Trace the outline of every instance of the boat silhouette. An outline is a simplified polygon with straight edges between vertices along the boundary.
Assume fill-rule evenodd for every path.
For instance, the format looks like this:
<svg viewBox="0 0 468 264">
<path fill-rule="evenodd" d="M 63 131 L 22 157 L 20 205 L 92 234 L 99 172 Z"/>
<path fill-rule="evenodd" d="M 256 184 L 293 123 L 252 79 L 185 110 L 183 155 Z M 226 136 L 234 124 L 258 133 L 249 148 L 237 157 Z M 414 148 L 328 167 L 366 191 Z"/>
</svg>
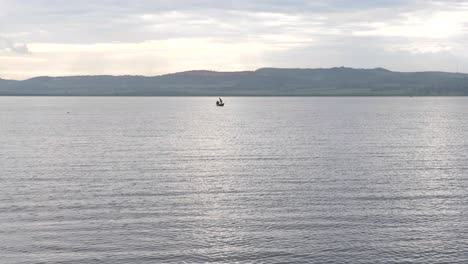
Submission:
<svg viewBox="0 0 468 264">
<path fill-rule="evenodd" d="M 224 107 L 224 103 L 220 97 L 219 99 L 216 103 L 216 106 L 222 107 L 223 105 Z"/>
</svg>

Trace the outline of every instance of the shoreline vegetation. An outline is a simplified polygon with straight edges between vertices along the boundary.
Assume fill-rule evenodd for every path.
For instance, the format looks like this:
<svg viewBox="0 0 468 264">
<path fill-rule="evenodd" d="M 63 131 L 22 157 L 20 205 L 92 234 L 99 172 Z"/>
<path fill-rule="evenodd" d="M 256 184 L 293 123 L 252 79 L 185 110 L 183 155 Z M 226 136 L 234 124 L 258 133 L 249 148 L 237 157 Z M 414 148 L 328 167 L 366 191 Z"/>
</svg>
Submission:
<svg viewBox="0 0 468 264">
<path fill-rule="evenodd" d="M 8 80 L 0 79 L 0 96 L 468 96 L 468 74 L 460 73 L 436 72 L 394 72 L 382 68 L 368 69 L 358 69 L 343 67 L 335 68 L 301 69 L 263 68 L 253 71 L 231 72 L 222 72 L 198 70 L 175 73 L 151 77 L 143 76 L 113 76 L 109 75 L 54 77 L 37 77 L 21 81 Z"/>
</svg>

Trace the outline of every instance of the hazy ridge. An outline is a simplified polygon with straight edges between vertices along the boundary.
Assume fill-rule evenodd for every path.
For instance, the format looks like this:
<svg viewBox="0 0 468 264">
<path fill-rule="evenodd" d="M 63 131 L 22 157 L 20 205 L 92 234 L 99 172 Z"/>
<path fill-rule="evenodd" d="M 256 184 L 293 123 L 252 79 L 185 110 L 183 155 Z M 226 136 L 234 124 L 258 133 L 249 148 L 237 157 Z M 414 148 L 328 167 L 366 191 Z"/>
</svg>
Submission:
<svg viewBox="0 0 468 264">
<path fill-rule="evenodd" d="M 96 96 L 223 96 L 231 95 L 250 96 L 343 95 L 413 95 L 418 96 L 445 95 L 468 95 L 468 74 L 440 72 L 395 72 L 381 68 L 369 69 L 339 68 L 300 69 L 262 68 L 255 71 L 231 72 L 199 71 L 190 71 L 151 77 L 139 76 L 112 76 L 108 75 L 90 76 L 48 77 L 37 77 L 21 81 L 17 81 L 0 79 L 0 95 L 15 95 Z"/>
</svg>

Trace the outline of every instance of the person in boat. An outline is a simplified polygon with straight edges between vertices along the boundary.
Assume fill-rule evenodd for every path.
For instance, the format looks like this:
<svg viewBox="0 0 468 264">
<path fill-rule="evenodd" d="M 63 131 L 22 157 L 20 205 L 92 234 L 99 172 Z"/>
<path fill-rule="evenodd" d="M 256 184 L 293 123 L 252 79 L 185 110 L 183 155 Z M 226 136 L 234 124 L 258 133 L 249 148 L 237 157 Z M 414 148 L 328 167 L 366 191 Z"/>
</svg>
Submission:
<svg viewBox="0 0 468 264">
<path fill-rule="evenodd" d="M 215 103 L 218 105 L 219 105 L 219 100 Z"/>
</svg>

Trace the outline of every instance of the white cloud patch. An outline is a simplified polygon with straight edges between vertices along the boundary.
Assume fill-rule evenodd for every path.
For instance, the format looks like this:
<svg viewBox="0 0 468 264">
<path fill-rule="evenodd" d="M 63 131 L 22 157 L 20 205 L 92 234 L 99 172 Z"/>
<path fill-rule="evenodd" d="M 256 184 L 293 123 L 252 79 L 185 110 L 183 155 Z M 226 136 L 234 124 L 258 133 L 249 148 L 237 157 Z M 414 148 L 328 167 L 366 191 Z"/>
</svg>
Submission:
<svg viewBox="0 0 468 264">
<path fill-rule="evenodd" d="M 3 37 L 0 36 L 0 52 L 9 52 L 23 54 L 28 54 L 29 52 L 28 46 L 26 44 L 22 43 L 18 43 L 14 42 L 7 38 Z"/>
<path fill-rule="evenodd" d="M 415 13 L 401 14 L 401 22 L 383 23 L 385 22 L 379 23 L 369 24 L 369 30 L 360 30 L 353 32 L 354 35 L 359 36 L 393 36 L 409 38 L 433 38 L 438 39 L 443 38 L 447 38 L 463 34 L 466 34 L 466 23 L 468 23 L 468 11 L 448 11 L 444 12 L 436 12 L 428 15 Z"/>
<path fill-rule="evenodd" d="M 453 47 L 447 45 L 430 43 L 413 43 L 415 44 L 397 45 L 388 48 L 389 51 L 400 51 L 412 53 L 416 54 L 435 53 L 443 52 L 447 52 L 452 51 Z"/>
</svg>

